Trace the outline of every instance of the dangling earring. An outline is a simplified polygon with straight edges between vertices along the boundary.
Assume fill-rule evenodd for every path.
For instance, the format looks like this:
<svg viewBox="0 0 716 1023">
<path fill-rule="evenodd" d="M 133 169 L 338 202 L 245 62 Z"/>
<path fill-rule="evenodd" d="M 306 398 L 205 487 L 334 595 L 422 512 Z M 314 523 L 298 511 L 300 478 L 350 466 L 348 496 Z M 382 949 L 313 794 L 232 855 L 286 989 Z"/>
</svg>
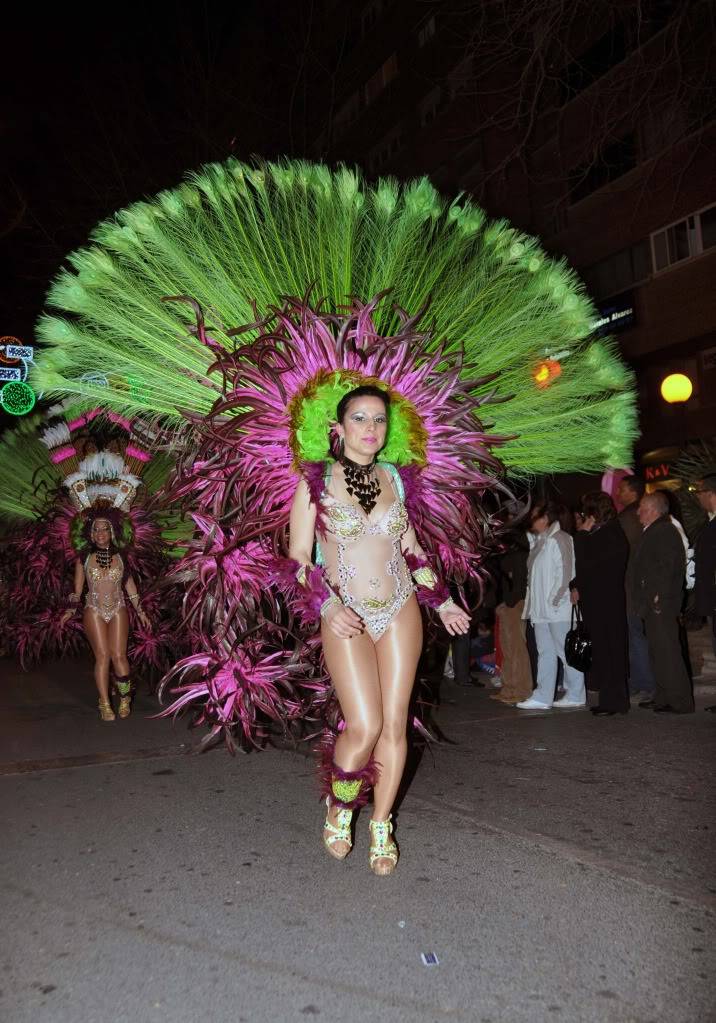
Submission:
<svg viewBox="0 0 716 1023">
<path fill-rule="evenodd" d="M 344 438 L 340 435 L 338 443 L 338 461 L 342 460 L 344 453 Z"/>
</svg>

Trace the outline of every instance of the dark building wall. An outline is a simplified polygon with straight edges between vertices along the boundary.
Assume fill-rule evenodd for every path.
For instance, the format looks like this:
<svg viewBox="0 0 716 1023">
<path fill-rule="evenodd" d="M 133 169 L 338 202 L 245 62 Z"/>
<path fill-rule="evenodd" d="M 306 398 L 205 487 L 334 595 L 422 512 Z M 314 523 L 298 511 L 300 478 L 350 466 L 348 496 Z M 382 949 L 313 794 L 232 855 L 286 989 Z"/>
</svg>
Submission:
<svg viewBox="0 0 716 1023">
<path fill-rule="evenodd" d="M 684 89 L 682 60 L 704 72 L 714 51 L 707 5 L 694 4 L 689 36 L 675 46 L 668 32 L 669 4 L 652 4 L 655 19 L 635 44 L 634 4 L 624 4 L 624 18 L 614 17 L 615 5 L 588 4 L 589 17 L 572 19 L 571 37 L 545 55 L 552 76 L 526 121 L 517 112 L 528 51 L 517 55 L 515 61 L 489 62 L 468 46 L 477 7 L 459 3 L 419 3 L 394 0 L 342 6 L 328 1 L 317 44 L 324 56 L 309 88 L 306 125 L 313 155 L 361 165 L 369 177 L 428 174 L 441 190 L 471 192 L 492 217 L 507 216 L 517 227 L 540 234 L 549 252 L 565 256 L 582 274 L 598 306 L 620 305 L 634 309 L 615 335 L 625 356 L 638 371 L 643 450 L 716 434 L 716 398 L 710 350 L 716 346 L 716 303 L 713 296 L 716 237 L 666 269 L 655 266 L 654 236 L 672 224 L 700 213 L 716 203 L 716 107 L 705 88 Z M 686 409 L 670 410 L 658 394 L 664 374 L 678 369 L 690 373 L 695 392 Z M 334 59 L 337 45 L 343 45 L 339 62 Z M 380 68 L 385 68 L 385 84 L 379 82 Z"/>
</svg>

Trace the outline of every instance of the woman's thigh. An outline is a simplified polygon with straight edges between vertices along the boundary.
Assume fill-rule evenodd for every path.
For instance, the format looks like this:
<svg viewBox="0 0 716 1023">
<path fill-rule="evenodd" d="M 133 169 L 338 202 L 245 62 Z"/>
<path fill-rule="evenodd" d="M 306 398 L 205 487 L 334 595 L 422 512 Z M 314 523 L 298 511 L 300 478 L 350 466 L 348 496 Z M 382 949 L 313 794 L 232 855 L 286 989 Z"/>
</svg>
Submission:
<svg viewBox="0 0 716 1023">
<path fill-rule="evenodd" d="M 336 636 L 327 624 L 323 623 L 321 631 L 324 658 L 345 720 L 348 725 L 359 720 L 372 725 L 381 717 L 381 698 L 376 647 L 367 632 L 349 639 Z"/>
<path fill-rule="evenodd" d="M 423 634 L 422 619 L 417 600 L 413 595 L 396 616 L 376 644 L 379 680 L 384 720 L 394 722 L 407 716 L 410 699 L 414 685 L 416 672 L 423 644 Z"/>
<path fill-rule="evenodd" d="M 110 651 L 112 658 L 121 658 L 126 657 L 129 627 L 128 620 L 128 614 L 126 610 L 121 610 L 115 614 L 109 623 L 108 628 Z"/>
<path fill-rule="evenodd" d="M 83 622 L 86 634 L 91 646 L 96 659 L 110 658 L 110 651 L 109 632 L 108 625 L 98 613 L 90 609 L 86 609 L 83 618 Z"/>
</svg>

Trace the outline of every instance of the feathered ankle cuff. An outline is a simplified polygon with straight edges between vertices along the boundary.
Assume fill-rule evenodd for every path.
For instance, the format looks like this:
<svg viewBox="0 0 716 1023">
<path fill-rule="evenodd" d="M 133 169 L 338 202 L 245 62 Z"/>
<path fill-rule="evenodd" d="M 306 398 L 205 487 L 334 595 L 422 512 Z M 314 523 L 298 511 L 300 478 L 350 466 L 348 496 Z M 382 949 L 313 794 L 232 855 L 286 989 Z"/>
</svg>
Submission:
<svg viewBox="0 0 716 1023">
<path fill-rule="evenodd" d="M 346 771 L 336 764 L 333 757 L 336 736 L 331 736 L 329 740 L 324 741 L 319 750 L 320 759 L 319 772 L 322 798 L 329 797 L 332 805 L 345 809 L 354 810 L 366 804 L 371 790 L 379 778 L 379 766 L 372 756 L 364 767 L 355 771 Z"/>
</svg>

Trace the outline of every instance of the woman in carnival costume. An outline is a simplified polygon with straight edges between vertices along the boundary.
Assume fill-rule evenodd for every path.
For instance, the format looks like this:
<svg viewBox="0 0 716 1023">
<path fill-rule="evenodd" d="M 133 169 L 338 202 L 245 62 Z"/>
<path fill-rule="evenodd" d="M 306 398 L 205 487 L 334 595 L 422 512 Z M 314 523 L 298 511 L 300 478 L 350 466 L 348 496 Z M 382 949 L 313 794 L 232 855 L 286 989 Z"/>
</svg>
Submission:
<svg viewBox="0 0 716 1023">
<path fill-rule="evenodd" d="M 45 657 L 77 652 L 81 633 L 76 616 L 86 584 L 88 591 L 82 618 L 84 633 L 93 651 L 101 720 L 114 721 L 109 692 L 110 662 L 114 669 L 120 717 L 129 716 L 132 690 L 127 653 L 130 630 L 126 591 L 135 621 L 132 654 L 154 670 L 165 671 L 171 613 L 153 627 L 140 603 L 136 579 L 145 587 L 161 578 L 169 562 L 167 538 L 162 535 L 163 525 L 147 505 L 133 505 L 140 484 L 150 493 L 166 479 L 167 466 L 149 454 L 152 437 L 142 424 L 99 408 L 84 411 L 65 404 L 51 409 L 46 418 L 34 417 L 3 437 L 0 447 L 0 517 L 11 526 L 4 550 L 10 595 L 3 616 L 4 631 L 11 637 L 10 651 L 18 654 L 23 665 Z M 149 600 L 154 618 L 159 618 L 156 591 Z M 74 563 L 74 588 L 67 594 L 69 570 Z"/>
<path fill-rule="evenodd" d="M 392 840 L 391 812 L 404 769 L 407 752 L 407 720 L 415 675 L 423 644 L 422 623 L 408 564 L 416 566 L 412 577 L 429 590 L 436 590 L 437 578 L 427 564 L 406 510 L 400 475 L 391 463 L 377 463 L 377 456 L 387 441 L 390 401 L 386 390 L 374 385 L 364 385 L 347 392 L 337 405 L 335 431 L 338 438 L 338 460 L 327 468 L 321 501 L 325 510 L 322 537 L 316 536 L 317 511 L 306 479 L 300 480 L 292 506 L 290 526 L 290 553 L 300 566 L 298 580 L 304 584 L 313 570 L 312 553 L 315 544 L 317 561 L 325 566 L 325 598 L 320 608 L 323 655 L 346 725 L 325 757 L 324 778 L 328 814 L 324 827 L 324 841 L 330 854 L 341 860 L 350 852 L 352 812 L 365 801 L 371 784 L 374 790 L 374 810 L 369 824 L 371 833 L 370 864 L 375 873 L 390 874 L 398 860 L 397 846 Z M 470 618 L 441 588 L 435 608 L 449 634 L 466 633 Z"/>
<path fill-rule="evenodd" d="M 86 584 L 87 595 L 83 611 L 83 626 L 95 658 L 94 677 L 99 697 L 99 711 L 102 722 L 114 722 L 115 716 L 110 700 L 109 684 L 110 661 L 114 671 L 114 687 L 119 697 L 118 713 L 120 718 L 127 718 L 131 711 L 132 688 L 127 650 L 129 631 L 129 618 L 123 592 L 125 590 L 142 626 L 149 630 L 150 622 L 142 607 L 134 578 L 127 572 L 118 542 L 124 523 L 119 521 L 116 510 L 99 508 L 83 517 L 82 540 L 74 542 L 75 549 L 86 557 L 78 557 L 75 564 L 73 590 L 69 597 L 69 606 L 62 617 L 64 625 L 79 611 L 82 596 Z"/>
<path fill-rule="evenodd" d="M 591 338 L 594 309 L 572 270 L 544 255 L 537 242 L 502 222 L 492 223 L 467 199 L 444 201 L 428 181 L 364 183 L 353 170 L 288 161 L 251 167 L 232 161 L 204 169 L 178 188 L 122 211 L 94 231 L 92 246 L 75 253 L 49 293 L 55 312 L 42 318 L 38 332 L 46 346 L 33 383 L 41 390 L 100 397 L 116 410 L 159 414 L 172 433 L 179 464 L 164 497 L 189 511 L 197 531 L 177 570 L 187 584 L 186 619 L 193 651 L 163 679 L 177 697 L 169 713 L 194 705 L 198 722 L 210 725 L 207 742 L 223 733 L 229 742 L 262 743 L 268 723 L 315 718 L 327 727 L 324 779 L 331 804 L 325 838 L 335 854 L 347 851 L 346 818 L 358 778 L 341 777 L 369 767 L 378 727 L 399 731 L 420 636 L 411 590 L 438 609 L 451 631 L 463 628 L 464 614 L 448 605 L 446 583 L 480 582 L 482 557 L 494 547 L 500 526 L 498 499 L 505 477 L 625 465 L 636 430 L 631 376 L 609 341 Z M 375 689 L 378 646 L 401 634 L 401 682 L 391 688 L 398 711 L 347 681 L 365 651 Z M 389 747 L 379 739 L 375 759 L 385 761 L 376 799 L 384 853 L 372 862 L 383 873 L 396 862 L 388 820 L 403 737 Z M 331 425 L 336 445 L 343 438 L 343 461 L 327 459 Z M 370 398 L 364 423 L 353 421 L 356 400 Z M 338 410 L 346 394 L 367 385 L 388 395 L 362 392 Z M 326 666 L 334 673 L 346 717 L 338 709 Z M 357 557 L 361 544 L 397 555 Z M 370 465 L 386 429 L 383 463 Z M 284 299 L 313 289 L 317 301 Z M 365 777 L 355 800 L 363 801 L 371 778 Z M 429 326 L 418 327 L 428 306 Z"/>
</svg>

